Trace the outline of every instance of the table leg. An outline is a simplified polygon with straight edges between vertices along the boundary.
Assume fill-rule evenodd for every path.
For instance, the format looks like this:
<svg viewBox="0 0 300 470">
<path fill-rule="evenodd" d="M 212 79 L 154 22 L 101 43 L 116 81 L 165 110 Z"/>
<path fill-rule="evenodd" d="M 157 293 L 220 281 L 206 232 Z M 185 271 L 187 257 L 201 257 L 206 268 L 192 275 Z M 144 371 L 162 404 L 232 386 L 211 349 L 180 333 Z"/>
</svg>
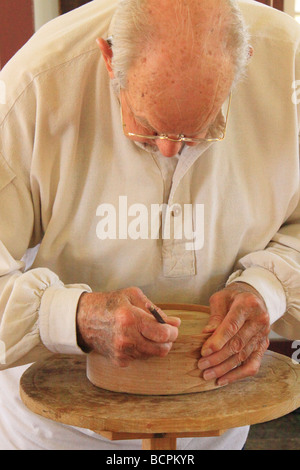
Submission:
<svg viewBox="0 0 300 470">
<path fill-rule="evenodd" d="M 146 439 L 142 439 L 142 449 L 145 450 L 176 450 L 177 446 L 177 441 L 176 437 L 151 437 L 153 438 Z"/>
</svg>

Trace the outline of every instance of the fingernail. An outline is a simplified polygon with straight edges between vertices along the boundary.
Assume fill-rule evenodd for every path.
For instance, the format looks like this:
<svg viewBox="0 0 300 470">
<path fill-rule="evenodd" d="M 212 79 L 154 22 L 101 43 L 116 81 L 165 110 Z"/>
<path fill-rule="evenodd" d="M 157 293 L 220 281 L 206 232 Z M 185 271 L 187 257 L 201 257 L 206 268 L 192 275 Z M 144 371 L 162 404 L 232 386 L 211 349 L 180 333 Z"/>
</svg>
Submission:
<svg viewBox="0 0 300 470">
<path fill-rule="evenodd" d="M 208 348 L 209 349 L 204 349 L 201 351 L 201 355 L 204 357 L 206 357 L 212 354 L 213 352 L 212 350 Z"/>
<path fill-rule="evenodd" d="M 220 386 L 224 386 L 228 385 L 229 381 L 228 383 L 228 380 L 224 379 L 220 379 L 219 381 L 218 379 L 218 385 Z"/>
<path fill-rule="evenodd" d="M 204 333 L 207 333 L 205 332 L 209 333 L 213 332 L 217 329 L 217 325 L 207 325 L 203 330 Z"/>
<path fill-rule="evenodd" d="M 198 363 L 198 367 L 200 370 L 204 370 L 209 368 L 211 366 L 209 362 L 210 361 L 203 360 L 205 361 L 201 361 L 201 359 Z"/>
<path fill-rule="evenodd" d="M 216 373 L 212 370 L 208 371 L 205 371 L 203 375 L 204 380 L 210 380 L 216 377 Z"/>
</svg>

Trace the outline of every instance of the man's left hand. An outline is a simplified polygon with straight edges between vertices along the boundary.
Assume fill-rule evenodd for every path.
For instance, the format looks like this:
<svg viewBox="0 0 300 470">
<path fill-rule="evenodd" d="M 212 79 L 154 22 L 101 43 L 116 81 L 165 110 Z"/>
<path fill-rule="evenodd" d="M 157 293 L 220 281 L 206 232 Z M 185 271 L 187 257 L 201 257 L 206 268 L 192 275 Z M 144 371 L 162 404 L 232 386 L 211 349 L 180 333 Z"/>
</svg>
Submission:
<svg viewBox="0 0 300 470">
<path fill-rule="evenodd" d="M 203 370 L 203 379 L 208 380 L 217 379 L 217 383 L 221 386 L 254 375 L 259 371 L 262 359 L 269 346 L 270 318 L 264 301 L 260 294 L 250 285 L 240 282 L 231 284 L 222 290 L 214 294 L 210 299 L 210 306 L 211 314 L 209 322 L 203 332 L 213 332 L 202 348 L 202 357 L 198 363 L 199 369 Z"/>
</svg>

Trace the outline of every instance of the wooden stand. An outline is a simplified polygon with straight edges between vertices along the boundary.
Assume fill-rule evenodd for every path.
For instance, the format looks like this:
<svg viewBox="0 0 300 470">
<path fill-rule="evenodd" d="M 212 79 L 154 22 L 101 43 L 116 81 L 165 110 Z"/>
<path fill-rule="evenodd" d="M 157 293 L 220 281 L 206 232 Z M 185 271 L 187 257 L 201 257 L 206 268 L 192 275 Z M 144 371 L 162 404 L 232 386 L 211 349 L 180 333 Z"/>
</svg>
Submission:
<svg viewBox="0 0 300 470">
<path fill-rule="evenodd" d="M 86 376 L 86 358 L 80 356 L 56 355 L 33 365 L 23 374 L 20 383 L 20 394 L 23 401 L 30 410 L 49 419 L 69 425 L 90 429 L 112 440 L 142 439 L 143 450 L 175 450 L 177 437 L 198 437 L 219 436 L 227 429 L 260 423 L 276 419 L 293 411 L 300 406 L 300 364 L 295 364 L 288 358 L 272 352 L 266 352 L 259 375 L 215 390 L 183 395 L 155 396 L 132 395 L 107 391 L 96 387 L 90 383 Z"/>
</svg>

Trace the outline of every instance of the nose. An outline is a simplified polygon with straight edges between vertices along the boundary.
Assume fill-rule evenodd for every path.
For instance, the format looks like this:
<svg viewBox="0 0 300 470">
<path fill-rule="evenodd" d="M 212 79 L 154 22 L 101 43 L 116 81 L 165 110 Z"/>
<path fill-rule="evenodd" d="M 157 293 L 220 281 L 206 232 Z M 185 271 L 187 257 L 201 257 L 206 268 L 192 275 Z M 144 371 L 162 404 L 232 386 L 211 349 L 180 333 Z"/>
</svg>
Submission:
<svg viewBox="0 0 300 470">
<path fill-rule="evenodd" d="M 162 155 L 168 158 L 169 158 L 173 157 L 178 154 L 182 147 L 182 142 L 174 142 L 166 140 L 162 140 L 158 139 L 155 141 L 158 148 Z"/>
</svg>

